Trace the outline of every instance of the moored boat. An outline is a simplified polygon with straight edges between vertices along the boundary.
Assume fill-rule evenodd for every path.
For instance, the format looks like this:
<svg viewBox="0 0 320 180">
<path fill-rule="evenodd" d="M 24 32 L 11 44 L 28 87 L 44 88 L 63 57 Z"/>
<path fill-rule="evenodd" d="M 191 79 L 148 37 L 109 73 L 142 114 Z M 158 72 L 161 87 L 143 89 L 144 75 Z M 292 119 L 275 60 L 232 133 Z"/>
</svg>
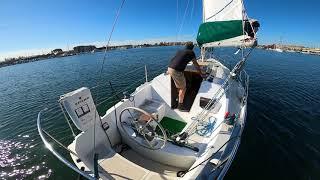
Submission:
<svg viewBox="0 0 320 180">
<path fill-rule="evenodd" d="M 239 146 L 246 119 L 249 77 L 244 70 L 246 60 L 257 43 L 256 33 L 259 23 L 255 20 L 249 19 L 245 11 L 242 0 L 235 0 L 230 2 L 225 0 L 203 0 L 203 22 L 200 26 L 197 38 L 197 42 L 202 51 L 198 61 L 203 72 L 207 74 L 205 79 L 197 72 L 192 64 L 188 64 L 184 72 L 187 82 L 187 89 L 184 102 L 188 112 L 182 112 L 174 108 L 177 97 L 177 90 L 169 74 L 161 73 L 152 80 L 148 81 L 147 68 L 145 72 L 145 82 L 136 88 L 131 94 L 127 94 L 101 116 L 98 112 L 96 104 L 89 88 L 83 87 L 63 95 L 59 98 L 59 103 L 74 137 L 73 142 L 67 146 L 56 140 L 41 127 L 41 122 L 43 111 L 39 113 L 37 122 L 39 134 L 48 149 L 65 164 L 82 176 L 91 179 L 212 179 L 222 179 L 228 171 Z M 212 49 L 221 47 L 235 47 L 239 48 L 236 54 L 241 51 L 241 57 L 237 64 L 232 69 L 228 69 L 220 59 L 211 56 Z M 70 153 L 73 163 L 69 161 L 58 153 L 48 142 L 47 137 L 51 138 Z M 75 134 L 69 119 L 81 133 Z M 246 53 L 244 48 L 252 48 Z"/>
</svg>

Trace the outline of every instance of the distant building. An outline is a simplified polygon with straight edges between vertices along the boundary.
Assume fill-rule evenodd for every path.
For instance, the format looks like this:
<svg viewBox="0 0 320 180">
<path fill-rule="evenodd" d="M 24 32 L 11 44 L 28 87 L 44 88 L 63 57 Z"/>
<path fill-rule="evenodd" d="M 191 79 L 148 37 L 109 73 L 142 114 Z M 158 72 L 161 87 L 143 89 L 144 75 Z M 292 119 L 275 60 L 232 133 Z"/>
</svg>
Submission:
<svg viewBox="0 0 320 180">
<path fill-rule="evenodd" d="M 74 52 L 77 53 L 90 52 L 96 49 L 96 47 L 92 45 L 88 45 L 90 46 L 77 46 L 73 48 Z"/>
<path fill-rule="evenodd" d="M 55 49 L 51 51 L 52 54 L 57 55 L 63 53 L 62 49 Z"/>
</svg>

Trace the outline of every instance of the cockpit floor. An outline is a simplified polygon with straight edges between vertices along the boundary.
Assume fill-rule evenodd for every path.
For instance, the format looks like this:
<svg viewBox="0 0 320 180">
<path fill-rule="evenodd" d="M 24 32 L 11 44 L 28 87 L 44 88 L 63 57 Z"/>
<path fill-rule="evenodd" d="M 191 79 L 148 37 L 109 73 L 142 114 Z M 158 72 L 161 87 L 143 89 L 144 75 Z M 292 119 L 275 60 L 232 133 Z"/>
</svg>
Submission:
<svg viewBox="0 0 320 180">
<path fill-rule="evenodd" d="M 152 160 L 146 158 L 142 156 L 138 153 L 134 151 L 131 149 L 124 151 L 120 154 L 128 160 L 150 171 L 154 172 L 168 176 L 175 177 L 177 177 L 177 172 L 183 170 L 176 167 L 171 166 L 156 162 Z"/>
</svg>

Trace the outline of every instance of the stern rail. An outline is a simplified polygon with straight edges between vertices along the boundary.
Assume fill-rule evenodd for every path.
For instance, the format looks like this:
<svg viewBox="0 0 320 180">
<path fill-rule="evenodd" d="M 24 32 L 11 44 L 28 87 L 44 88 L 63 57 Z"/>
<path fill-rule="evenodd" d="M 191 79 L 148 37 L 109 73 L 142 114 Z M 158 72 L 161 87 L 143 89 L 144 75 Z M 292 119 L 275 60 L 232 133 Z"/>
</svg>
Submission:
<svg viewBox="0 0 320 180">
<path fill-rule="evenodd" d="M 51 139 L 57 142 L 61 147 L 62 143 L 61 143 L 55 139 L 44 130 L 42 129 L 41 124 L 41 115 L 43 111 L 47 110 L 47 108 L 45 108 L 38 113 L 37 122 L 37 126 L 38 132 L 41 138 L 41 139 L 45 145 L 45 146 L 53 155 L 70 168 L 82 176 L 90 180 L 93 180 L 97 179 L 81 170 L 72 163 L 70 162 L 57 152 L 47 140 L 44 134 L 48 135 Z M 62 146 L 62 147 L 66 148 L 69 152 L 71 151 L 72 153 L 73 154 L 77 154 L 67 148 L 64 146 Z"/>
</svg>

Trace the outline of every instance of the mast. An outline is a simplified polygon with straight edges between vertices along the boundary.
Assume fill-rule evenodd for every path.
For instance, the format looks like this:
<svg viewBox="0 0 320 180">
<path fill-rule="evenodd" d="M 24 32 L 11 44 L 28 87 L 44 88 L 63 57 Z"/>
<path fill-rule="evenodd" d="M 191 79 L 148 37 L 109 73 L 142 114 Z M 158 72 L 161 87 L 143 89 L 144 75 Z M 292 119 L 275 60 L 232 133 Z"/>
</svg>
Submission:
<svg viewBox="0 0 320 180">
<path fill-rule="evenodd" d="M 205 20 L 205 15 L 204 4 L 204 0 L 202 0 L 202 22 L 206 21 Z"/>
<path fill-rule="evenodd" d="M 200 47 L 201 59 L 201 61 L 204 61 L 206 51 L 204 47 Z M 204 4 L 204 0 L 202 0 L 202 23 L 206 22 L 205 21 L 205 13 Z"/>
</svg>

